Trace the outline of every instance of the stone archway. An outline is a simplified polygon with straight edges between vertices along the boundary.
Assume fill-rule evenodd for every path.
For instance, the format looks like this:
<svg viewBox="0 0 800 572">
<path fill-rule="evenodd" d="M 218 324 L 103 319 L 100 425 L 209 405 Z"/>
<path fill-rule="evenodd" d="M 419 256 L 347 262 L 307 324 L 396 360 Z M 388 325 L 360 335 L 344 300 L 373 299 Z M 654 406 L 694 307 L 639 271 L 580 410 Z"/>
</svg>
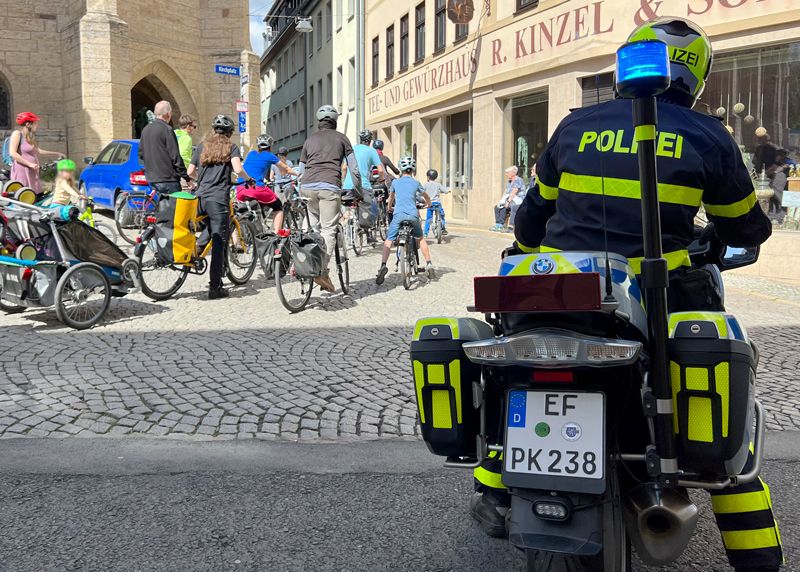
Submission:
<svg viewBox="0 0 800 572">
<path fill-rule="evenodd" d="M 152 111 L 155 104 L 161 100 L 168 100 L 173 106 L 173 123 L 175 123 L 182 113 L 189 113 L 197 118 L 197 108 L 194 99 L 182 79 L 171 67 L 161 60 L 154 60 L 139 67 L 133 75 L 136 80 L 131 91 L 131 114 L 132 136 L 138 138 L 142 129 L 147 123 L 146 111 Z"/>
<path fill-rule="evenodd" d="M 12 95 L 10 85 L 5 76 L 0 71 L 0 130 L 8 130 L 12 129 L 14 123 Z"/>
</svg>

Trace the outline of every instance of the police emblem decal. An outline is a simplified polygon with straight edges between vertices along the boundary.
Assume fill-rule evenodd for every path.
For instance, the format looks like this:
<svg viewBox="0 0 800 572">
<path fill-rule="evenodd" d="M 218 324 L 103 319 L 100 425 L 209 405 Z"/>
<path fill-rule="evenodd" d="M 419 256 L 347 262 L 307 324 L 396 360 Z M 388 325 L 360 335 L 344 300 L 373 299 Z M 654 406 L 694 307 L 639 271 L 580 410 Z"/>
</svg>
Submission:
<svg viewBox="0 0 800 572">
<path fill-rule="evenodd" d="M 546 274 L 550 274 L 555 268 L 555 263 L 551 259 L 547 258 L 538 258 L 534 263 L 532 267 L 533 273 L 539 275 Z"/>
<path fill-rule="evenodd" d="M 564 439 L 568 441 L 575 441 L 579 440 L 582 435 L 582 431 L 581 427 L 577 423 L 571 422 L 566 422 L 562 428 L 561 432 Z"/>
</svg>

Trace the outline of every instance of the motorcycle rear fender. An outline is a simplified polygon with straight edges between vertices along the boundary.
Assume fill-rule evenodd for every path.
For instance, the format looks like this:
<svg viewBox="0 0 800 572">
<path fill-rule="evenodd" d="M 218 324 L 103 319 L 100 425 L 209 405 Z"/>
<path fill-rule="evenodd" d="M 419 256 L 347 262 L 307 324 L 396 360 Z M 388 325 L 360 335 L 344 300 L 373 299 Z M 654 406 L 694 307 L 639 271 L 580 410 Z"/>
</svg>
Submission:
<svg viewBox="0 0 800 572">
<path fill-rule="evenodd" d="M 578 510 L 574 510 L 569 520 L 565 522 L 550 521 L 541 519 L 534 514 L 533 503 L 538 499 L 552 498 L 549 491 L 515 489 L 512 493 L 512 502 L 508 526 L 510 542 L 518 548 L 528 550 L 541 550 L 566 554 L 585 556 L 593 556 L 599 554 L 603 547 L 603 527 L 602 496 L 576 493 L 561 493 L 561 496 L 569 498 L 573 507 L 582 507 Z"/>
</svg>

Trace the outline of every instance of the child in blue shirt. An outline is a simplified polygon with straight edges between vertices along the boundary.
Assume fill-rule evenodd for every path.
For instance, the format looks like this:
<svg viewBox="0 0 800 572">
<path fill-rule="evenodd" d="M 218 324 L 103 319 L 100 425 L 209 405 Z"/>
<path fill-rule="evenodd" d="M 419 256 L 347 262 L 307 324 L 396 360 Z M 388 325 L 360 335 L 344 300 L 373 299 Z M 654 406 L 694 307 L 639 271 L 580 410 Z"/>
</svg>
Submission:
<svg viewBox="0 0 800 572">
<path fill-rule="evenodd" d="M 429 279 L 435 278 L 435 274 L 428 245 L 423 236 L 422 228 L 417 205 L 419 199 L 423 200 L 426 207 L 431 207 L 431 201 L 420 183 L 413 176 L 416 166 L 415 160 L 411 157 L 404 157 L 397 163 L 402 174 L 400 178 L 393 181 L 389 190 L 388 211 L 394 209 L 393 217 L 387 233 L 387 239 L 384 244 L 381 267 L 376 278 L 376 284 L 383 284 L 388 273 L 387 262 L 394 242 L 398 236 L 401 223 L 408 220 L 412 225 L 412 236 L 418 241 L 420 249 L 426 262 L 426 269 Z"/>
</svg>

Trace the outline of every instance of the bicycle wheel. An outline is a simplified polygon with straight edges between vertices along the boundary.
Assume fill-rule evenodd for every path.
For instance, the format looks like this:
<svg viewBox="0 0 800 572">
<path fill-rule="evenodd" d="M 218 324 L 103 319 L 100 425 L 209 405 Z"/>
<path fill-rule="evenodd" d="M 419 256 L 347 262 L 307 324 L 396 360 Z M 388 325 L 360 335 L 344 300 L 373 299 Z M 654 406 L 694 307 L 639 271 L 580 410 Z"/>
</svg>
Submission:
<svg viewBox="0 0 800 572">
<path fill-rule="evenodd" d="M 235 218 L 230 226 L 230 233 L 228 241 L 228 258 L 226 275 L 231 282 L 236 285 L 243 285 L 252 277 L 258 262 L 257 250 L 255 240 L 257 232 L 254 225 L 249 221 L 240 221 Z"/>
<path fill-rule="evenodd" d="M 61 322 L 67 326 L 77 330 L 88 329 L 101 321 L 109 307 L 111 298 L 111 288 L 108 278 L 100 267 L 94 263 L 84 262 L 70 267 L 61 277 L 56 287 L 55 298 L 55 308 L 57 316 Z"/>
<path fill-rule="evenodd" d="M 115 224 L 117 232 L 122 239 L 129 244 L 136 245 L 136 240 L 147 224 L 148 211 L 154 215 L 156 210 L 153 201 L 148 197 L 136 197 L 133 201 L 141 201 L 141 208 L 130 205 L 131 197 L 126 194 L 122 194 L 117 200 L 115 207 Z"/>
<path fill-rule="evenodd" d="M 437 244 L 441 244 L 442 240 L 442 226 L 441 217 L 438 211 L 434 213 L 434 223 L 435 227 L 434 228 L 435 236 Z"/>
<path fill-rule="evenodd" d="M 335 257 L 337 268 L 337 272 L 339 281 L 342 291 L 345 295 L 349 294 L 350 281 L 348 251 L 344 244 L 342 237 L 341 227 L 337 231 L 336 238 Z"/>
<path fill-rule="evenodd" d="M 278 257 L 274 263 L 274 273 L 277 293 L 281 303 L 289 312 L 294 313 L 298 312 L 304 309 L 308 303 L 313 289 L 313 280 L 297 277 L 294 273 L 293 265 L 290 258 L 287 262 L 284 257 Z"/>
<path fill-rule="evenodd" d="M 382 203 L 380 207 L 378 219 L 377 223 L 378 231 L 380 237 L 382 241 L 386 241 L 388 234 L 388 226 L 387 217 L 385 209 L 385 205 Z"/>
<path fill-rule="evenodd" d="M 406 250 L 407 246 L 403 250 L 402 254 L 399 258 L 399 270 L 402 277 L 404 289 L 409 290 L 411 286 L 411 278 L 408 258 Z"/>
<path fill-rule="evenodd" d="M 163 263 L 158 256 L 155 236 L 152 236 L 139 250 L 137 258 L 140 269 L 140 281 L 143 293 L 148 297 L 156 301 L 163 301 L 177 293 L 188 277 L 189 268 L 185 266 L 179 267 Z"/>
<path fill-rule="evenodd" d="M 352 237 L 352 246 L 356 256 L 360 256 L 363 254 L 365 238 L 365 234 L 358 224 L 352 217 L 349 222 L 349 225 L 351 229 Z"/>
<path fill-rule="evenodd" d="M 117 240 L 117 235 L 113 228 L 108 224 L 102 222 L 94 221 L 94 228 L 99 231 L 104 235 L 112 242 L 116 244 Z"/>
</svg>

